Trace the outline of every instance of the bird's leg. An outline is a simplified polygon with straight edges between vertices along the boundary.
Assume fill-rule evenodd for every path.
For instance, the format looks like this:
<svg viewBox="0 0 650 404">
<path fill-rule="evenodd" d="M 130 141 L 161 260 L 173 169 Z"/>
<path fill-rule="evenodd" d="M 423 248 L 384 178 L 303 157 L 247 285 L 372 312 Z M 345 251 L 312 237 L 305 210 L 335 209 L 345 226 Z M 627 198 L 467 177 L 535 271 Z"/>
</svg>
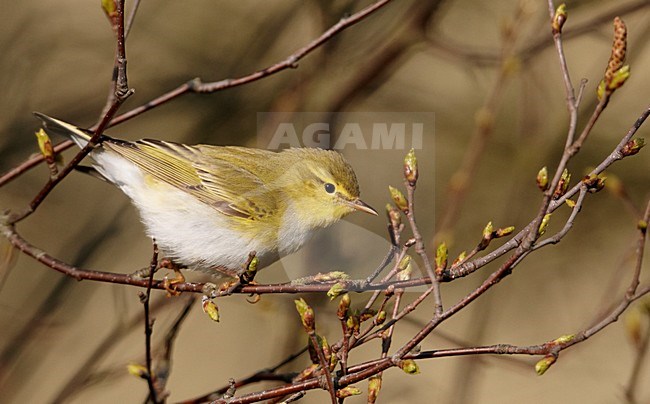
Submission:
<svg viewBox="0 0 650 404">
<path fill-rule="evenodd" d="M 175 289 L 174 285 L 186 282 L 185 281 L 185 278 L 181 272 L 182 266 L 174 262 L 168 258 L 162 258 L 158 264 L 157 269 L 164 268 L 169 269 L 174 271 L 175 275 L 172 279 L 167 274 L 163 279 L 163 287 L 167 292 L 169 296 L 176 296 L 182 294 Z"/>
</svg>

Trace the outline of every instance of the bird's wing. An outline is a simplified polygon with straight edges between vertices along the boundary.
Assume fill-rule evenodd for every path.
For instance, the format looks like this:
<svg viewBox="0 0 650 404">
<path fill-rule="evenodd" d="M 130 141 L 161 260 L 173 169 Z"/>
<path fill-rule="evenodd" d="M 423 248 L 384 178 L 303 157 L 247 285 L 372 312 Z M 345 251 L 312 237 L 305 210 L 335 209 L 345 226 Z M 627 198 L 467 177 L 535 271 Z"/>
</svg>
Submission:
<svg viewBox="0 0 650 404">
<path fill-rule="evenodd" d="M 247 155 L 245 148 L 209 146 L 191 146 L 170 142 L 146 139 L 134 142 L 128 142 L 111 139 L 103 145 L 116 152 L 134 163 L 143 170 L 157 179 L 184 191 L 226 215 L 246 220 L 262 220 L 272 214 L 276 208 L 275 200 L 266 188 L 257 171 L 258 165 L 254 155 Z M 241 163 L 254 169 L 250 171 L 242 167 Z"/>
</svg>

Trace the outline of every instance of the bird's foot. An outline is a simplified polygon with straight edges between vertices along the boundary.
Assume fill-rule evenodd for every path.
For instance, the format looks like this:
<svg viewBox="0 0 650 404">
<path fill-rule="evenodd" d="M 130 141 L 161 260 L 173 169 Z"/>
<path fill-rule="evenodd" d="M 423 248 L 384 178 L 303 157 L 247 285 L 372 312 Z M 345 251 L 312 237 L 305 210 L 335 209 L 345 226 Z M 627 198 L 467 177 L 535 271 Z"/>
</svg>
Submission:
<svg viewBox="0 0 650 404">
<path fill-rule="evenodd" d="M 166 274 L 163 280 L 163 287 L 167 292 L 168 297 L 181 295 L 181 292 L 175 289 L 175 285 L 185 282 L 185 278 L 181 272 L 182 266 L 173 262 L 172 260 L 167 258 L 163 258 L 158 264 L 157 269 L 164 268 L 172 270 L 175 274 L 173 278 Z"/>
</svg>

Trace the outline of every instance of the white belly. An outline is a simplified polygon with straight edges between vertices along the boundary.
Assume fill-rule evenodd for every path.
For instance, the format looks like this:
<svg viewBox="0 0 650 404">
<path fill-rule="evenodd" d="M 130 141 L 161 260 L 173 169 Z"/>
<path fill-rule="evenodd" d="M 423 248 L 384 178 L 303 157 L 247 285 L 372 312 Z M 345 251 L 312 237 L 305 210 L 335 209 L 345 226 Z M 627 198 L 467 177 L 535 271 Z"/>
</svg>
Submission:
<svg viewBox="0 0 650 404">
<path fill-rule="evenodd" d="M 226 220 L 221 213 L 184 192 L 170 185 L 162 183 L 143 173 L 136 165 L 121 157 L 110 152 L 98 151 L 93 154 L 93 159 L 97 162 L 96 167 L 108 180 L 112 182 L 131 198 L 138 210 L 149 236 L 154 238 L 165 256 L 192 269 L 204 270 L 210 272 L 210 268 L 222 266 L 236 271 L 243 267 L 251 251 L 256 251 L 262 265 L 268 265 L 275 259 L 274 252 L 255 238 L 242 238 L 228 228 Z"/>
</svg>

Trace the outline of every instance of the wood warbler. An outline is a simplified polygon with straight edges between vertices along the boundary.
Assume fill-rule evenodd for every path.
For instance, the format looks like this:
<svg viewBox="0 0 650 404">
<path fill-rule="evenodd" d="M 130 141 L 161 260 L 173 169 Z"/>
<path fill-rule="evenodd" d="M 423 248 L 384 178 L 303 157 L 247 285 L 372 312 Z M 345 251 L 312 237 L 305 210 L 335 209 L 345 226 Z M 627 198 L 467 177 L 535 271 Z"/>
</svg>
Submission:
<svg viewBox="0 0 650 404">
<path fill-rule="evenodd" d="M 164 255 L 177 264 L 213 274 L 222 273 L 233 276 L 244 267 L 250 252 L 255 251 L 261 268 L 300 248 L 316 230 L 327 227 L 353 211 L 361 211 L 377 215 L 376 211 L 359 199 L 359 189 L 356 176 L 350 164 L 338 152 L 312 148 L 290 148 L 280 152 L 242 147 L 202 145 L 189 145 L 157 140 L 125 141 L 102 135 L 100 145 L 89 154 L 97 175 L 120 188 L 132 201 L 138 210 L 149 236 L 155 239 Z M 91 133 L 70 124 L 35 112 L 42 121 L 47 132 L 60 134 L 72 139 L 80 148 L 86 145 Z"/>
</svg>

